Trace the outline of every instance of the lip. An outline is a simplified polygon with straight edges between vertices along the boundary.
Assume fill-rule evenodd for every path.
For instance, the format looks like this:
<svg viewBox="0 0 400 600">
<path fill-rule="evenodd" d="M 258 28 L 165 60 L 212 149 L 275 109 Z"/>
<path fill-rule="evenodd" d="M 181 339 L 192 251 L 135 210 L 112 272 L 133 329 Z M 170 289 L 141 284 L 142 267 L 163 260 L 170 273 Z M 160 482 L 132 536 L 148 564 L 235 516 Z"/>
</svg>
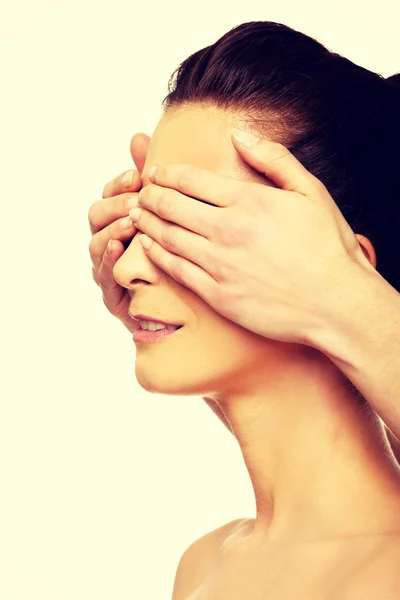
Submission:
<svg viewBox="0 0 400 600">
<path fill-rule="evenodd" d="M 131 317 L 135 320 L 140 321 L 138 320 L 143 320 L 156 322 L 165 325 L 170 325 L 179 327 L 183 326 L 183 324 L 164 321 L 157 318 L 140 314 L 133 315 L 129 313 Z"/>
<path fill-rule="evenodd" d="M 135 330 L 132 337 L 134 342 L 138 344 L 149 343 L 158 341 L 180 331 L 183 327 L 183 326 L 176 330 L 168 330 L 166 329 L 158 331 L 142 330 L 139 328 Z"/>
</svg>

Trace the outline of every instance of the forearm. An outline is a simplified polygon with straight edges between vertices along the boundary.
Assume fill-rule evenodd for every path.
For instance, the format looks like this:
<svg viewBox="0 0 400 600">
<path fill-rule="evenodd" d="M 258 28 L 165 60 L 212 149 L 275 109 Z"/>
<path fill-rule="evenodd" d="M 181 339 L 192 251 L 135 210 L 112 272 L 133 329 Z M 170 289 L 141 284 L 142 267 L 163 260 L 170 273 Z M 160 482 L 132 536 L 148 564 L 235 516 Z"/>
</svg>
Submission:
<svg viewBox="0 0 400 600">
<path fill-rule="evenodd" d="M 375 269 L 356 265 L 346 284 L 340 287 L 334 302 L 313 332 L 309 336 L 309 343 L 329 357 L 356 387 L 397 438 L 400 438 L 400 295 Z"/>
</svg>

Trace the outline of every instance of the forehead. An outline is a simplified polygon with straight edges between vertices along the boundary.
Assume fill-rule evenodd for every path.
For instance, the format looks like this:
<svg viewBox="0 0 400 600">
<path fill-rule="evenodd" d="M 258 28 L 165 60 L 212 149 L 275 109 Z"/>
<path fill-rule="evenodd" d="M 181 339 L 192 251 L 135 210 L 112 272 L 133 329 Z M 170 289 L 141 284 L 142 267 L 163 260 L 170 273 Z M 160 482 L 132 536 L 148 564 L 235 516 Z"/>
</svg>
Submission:
<svg viewBox="0 0 400 600">
<path fill-rule="evenodd" d="M 242 180 L 246 179 L 252 181 L 268 184 L 269 180 L 263 175 L 252 168 L 237 153 L 231 141 L 231 132 L 233 128 L 246 129 L 232 113 L 215 108 L 196 105 L 190 105 L 183 107 L 168 109 L 160 119 L 152 135 L 143 172 L 143 182 L 145 186 L 149 183 L 148 172 L 151 166 L 162 163 L 179 163 L 188 164 Z"/>
</svg>

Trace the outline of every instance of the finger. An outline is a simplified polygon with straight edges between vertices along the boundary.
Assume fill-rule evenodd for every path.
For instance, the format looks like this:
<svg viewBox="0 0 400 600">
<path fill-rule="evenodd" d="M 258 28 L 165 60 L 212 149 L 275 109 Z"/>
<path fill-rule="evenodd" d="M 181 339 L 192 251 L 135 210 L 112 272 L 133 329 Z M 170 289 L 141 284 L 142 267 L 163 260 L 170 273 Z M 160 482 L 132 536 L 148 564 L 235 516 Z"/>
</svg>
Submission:
<svg viewBox="0 0 400 600">
<path fill-rule="evenodd" d="M 264 174 L 280 188 L 286 191 L 291 191 L 299 193 L 314 200 L 321 199 L 321 191 L 325 190 L 324 198 L 330 198 L 330 195 L 321 181 L 308 171 L 294 155 L 283 145 L 266 139 L 258 138 L 254 145 L 249 147 L 242 144 L 232 134 L 232 143 L 241 156 L 251 167 Z M 240 138 L 241 132 L 237 132 Z"/>
<path fill-rule="evenodd" d="M 146 159 L 148 151 L 148 147 L 151 139 L 147 134 L 143 133 L 136 133 L 132 138 L 130 144 L 130 149 L 131 155 L 136 167 L 140 174 L 142 174 Z"/>
<path fill-rule="evenodd" d="M 215 275 L 211 271 L 213 263 L 211 259 L 212 245 L 209 240 L 199 235 L 158 217 L 158 216 L 149 211 L 142 209 L 140 216 L 135 222 L 136 228 L 141 232 L 146 234 L 168 251 L 195 263 L 212 274 Z M 132 210 L 129 215 L 132 216 Z"/>
<path fill-rule="evenodd" d="M 218 207 L 227 207 L 233 204 L 246 193 L 248 194 L 251 187 L 261 185 L 257 183 L 245 181 L 187 164 L 172 163 L 156 165 L 155 173 L 149 179 L 156 185 L 174 189 L 182 193 L 195 199 L 200 200 Z"/>
<path fill-rule="evenodd" d="M 109 243 L 101 259 L 100 266 L 96 268 L 92 266 L 93 277 L 97 285 L 110 287 L 110 284 L 116 284 L 116 281 L 112 282 L 109 278 L 113 275 L 109 273 L 110 265 L 112 270 L 112 268 L 117 260 L 121 257 L 125 249 L 121 241 L 113 239 L 111 247 Z"/>
<path fill-rule="evenodd" d="M 133 333 L 136 327 L 129 314 L 130 297 L 126 289 L 117 283 L 113 275 L 113 269 L 116 262 L 122 255 L 124 251 L 123 245 L 117 240 L 113 240 L 113 253 L 105 252 L 98 273 L 98 284 L 101 288 L 103 293 L 103 301 L 108 310 L 116 317 Z"/>
<path fill-rule="evenodd" d="M 93 235 L 120 217 L 127 216 L 129 212 L 129 210 L 138 204 L 138 193 L 129 193 L 127 194 L 121 194 L 117 196 L 112 196 L 108 198 L 104 198 L 93 203 L 89 210 L 88 216 L 91 233 Z"/>
<path fill-rule="evenodd" d="M 122 219 L 118 219 L 92 236 L 89 245 L 89 251 L 95 271 L 97 271 L 100 267 L 103 256 L 110 239 L 124 241 L 130 240 L 137 233 L 137 229 L 133 223 L 126 228 L 123 228 L 121 224 L 126 217 Z"/>
<path fill-rule="evenodd" d="M 140 172 L 133 170 L 129 170 L 124 172 L 106 184 L 103 189 L 102 196 L 103 199 L 121 194 L 128 191 L 134 192 L 138 192 L 142 186 L 142 182 Z"/>
<path fill-rule="evenodd" d="M 200 267 L 192 262 L 180 256 L 174 255 L 164 248 L 156 240 L 150 240 L 151 243 L 148 249 L 145 248 L 146 253 L 155 264 L 179 283 L 185 286 L 193 291 L 212 307 L 216 308 L 219 304 L 221 300 L 220 296 L 220 287 L 215 279 Z M 149 238 L 145 235 L 140 235 L 139 240 L 143 245 Z"/>
<path fill-rule="evenodd" d="M 215 234 L 215 230 L 219 222 L 224 216 L 221 212 L 221 208 L 201 202 L 195 201 L 182 193 L 174 189 L 153 184 L 149 184 L 142 189 L 139 195 L 138 204 L 139 208 L 145 208 L 160 217 L 164 220 L 172 222 L 200 235 L 210 240 Z"/>
</svg>

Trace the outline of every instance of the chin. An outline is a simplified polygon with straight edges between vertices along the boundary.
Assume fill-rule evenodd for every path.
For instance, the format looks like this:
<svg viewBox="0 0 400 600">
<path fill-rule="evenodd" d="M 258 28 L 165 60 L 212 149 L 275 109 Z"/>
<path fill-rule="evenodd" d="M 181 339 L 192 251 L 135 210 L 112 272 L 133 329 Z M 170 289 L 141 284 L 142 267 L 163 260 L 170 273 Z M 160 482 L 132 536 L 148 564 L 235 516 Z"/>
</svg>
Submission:
<svg viewBox="0 0 400 600">
<path fill-rule="evenodd" d="M 146 373 L 138 367 L 135 373 L 138 384 L 145 390 L 150 393 L 159 394 L 181 396 L 207 396 L 217 391 L 212 388 L 214 387 L 207 384 L 204 380 L 197 382 L 192 379 L 186 381 L 179 370 L 174 377 L 171 373 L 162 373 L 160 369 L 152 374 Z"/>
<path fill-rule="evenodd" d="M 191 395 L 186 385 L 180 385 L 179 376 L 178 374 L 175 378 L 172 378 L 166 374 L 165 377 L 160 376 L 160 372 L 153 375 L 145 375 L 142 373 L 136 373 L 137 382 L 143 389 L 150 393 L 156 394 L 175 395 Z"/>
</svg>

